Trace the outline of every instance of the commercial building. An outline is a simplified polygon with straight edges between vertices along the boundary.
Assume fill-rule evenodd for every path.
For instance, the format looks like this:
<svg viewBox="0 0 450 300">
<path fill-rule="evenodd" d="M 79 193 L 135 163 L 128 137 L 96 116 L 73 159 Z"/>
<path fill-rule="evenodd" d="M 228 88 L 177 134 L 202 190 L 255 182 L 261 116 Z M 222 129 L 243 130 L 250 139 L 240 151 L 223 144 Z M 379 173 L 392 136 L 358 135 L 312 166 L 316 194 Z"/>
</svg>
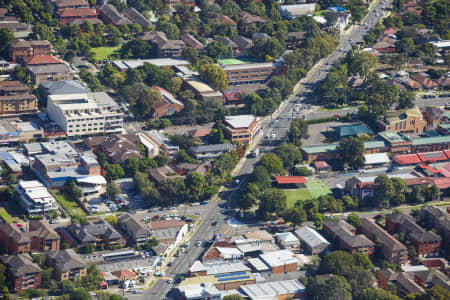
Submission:
<svg viewBox="0 0 450 300">
<path fill-rule="evenodd" d="M 201 81 L 197 75 L 190 75 L 176 74 L 178 75 L 183 79 L 184 85 L 186 88 L 190 89 L 194 93 L 197 98 L 202 99 L 214 99 L 222 102 L 224 98 L 222 93 L 219 91 L 217 91 L 212 88 L 208 85 L 202 81 Z"/>
<path fill-rule="evenodd" d="M 385 259 L 391 263 L 396 264 L 402 265 L 406 263 L 408 259 L 408 252 L 406 247 L 378 225 L 371 219 L 367 218 L 361 218 L 361 222 L 360 231 L 368 237 L 373 240 L 379 241 L 382 246 L 382 252 Z"/>
<path fill-rule="evenodd" d="M 57 95 L 49 95 L 47 105 L 47 113 L 50 119 L 56 123 L 60 127 L 67 132 L 67 136 L 79 136 L 103 133 L 122 133 L 123 129 L 123 116 L 116 102 L 105 92 L 98 92 L 96 93 Z"/>
<path fill-rule="evenodd" d="M 151 240 L 152 235 L 150 230 L 144 225 L 138 221 L 128 213 L 124 213 L 119 215 L 117 219 L 119 228 L 123 231 L 130 242 L 130 244 L 137 247 L 144 245 Z"/>
<path fill-rule="evenodd" d="M 224 153 L 227 153 L 232 151 L 236 149 L 236 146 L 228 143 L 229 144 L 219 144 L 203 145 L 192 147 L 189 151 L 198 159 L 204 159 L 217 157 Z"/>
<path fill-rule="evenodd" d="M 169 220 L 151 221 L 148 226 L 154 237 L 161 243 L 166 243 L 173 244 L 175 248 L 187 233 L 189 229 L 188 224 L 182 221 L 178 221 L 173 219 Z"/>
<path fill-rule="evenodd" d="M 36 112 L 38 108 L 37 103 L 37 98 L 29 92 L 29 88 L 20 82 L 18 81 L 2 81 L 0 84 L 0 115 L 32 113 Z"/>
<path fill-rule="evenodd" d="M 295 253 L 300 251 L 300 241 L 293 233 L 289 232 L 284 232 L 280 233 L 276 233 L 276 241 L 280 248 L 284 249 L 288 249 L 293 252 Z"/>
<path fill-rule="evenodd" d="M 27 41 L 23 39 L 17 39 L 10 44 L 10 57 L 13 62 L 18 62 L 24 57 L 33 56 L 46 55 L 50 55 L 52 51 L 52 46 L 50 42 L 46 40 L 37 40 Z"/>
<path fill-rule="evenodd" d="M 427 123 L 423 116 L 422 112 L 416 107 L 414 108 L 397 111 L 390 111 L 385 114 L 383 120 L 379 120 L 378 125 L 382 131 L 389 131 L 407 133 L 422 133 L 426 129 Z"/>
<path fill-rule="evenodd" d="M 264 283 L 260 283 L 252 285 L 246 285 L 241 287 L 241 289 L 246 296 L 251 300 L 272 299 L 301 299 L 305 291 L 305 286 L 297 280 L 285 280 L 283 281 L 277 281 Z"/>
<path fill-rule="evenodd" d="M 251 144 L 256 137 L 261 133 L 260 121 L 259 118 L 253 115 L 236 115 L 234 116 L 226 116 L 224 119 L 225 131 L 224 133 L 226 137 L 233 142 L 238 142 L 242 144 Z"/>
<path fill-rule="evenodd" d="M 6 266 L 9 279 L 12 284 L 12 288 L 17 292 L 32 288 L 35 289 L 39 288 L 41 284 L 41 269 L 33 260 L 28 254 L 17 254 L 19 255 L 4 256 L 0 257 L 0 260 L 4 266 Z"/>
<path fill-rule="evenodd" d="M 66 229 L 59 229 L 59 232 L 64 242 L 67 242 L 74 247 L 81 247 L 87 244 L 92 244 L 96 248 L 100 248 L 101 244 L 105 248 L 109 248 L 111 246 L 115 246 L 124 247 L 126 242 L 124 238 L 107 222 L 103 220 L 100 220 L 93 223 L 89 222 L 83 225 L 71 223 Z"/>
<path fill-rule="evenodd" d="M 281 74 L 282 69 L 281 66 L 276 63 L 246 63 L 238 60 L 234 61 L 234 59 L 231 64 L 225 64 L 223 63 L 219 65 L 225 72 L 227 76 L 229 86 L 249 84 L 261 84 L 265 83 L 273 76 Z"/>
<path fill-rule="evenodd" d="M 177 288 L 179 292 L 185 300 L 198 300 L 202 299 L 219 300 L 221 299 L 221 293 L 213 284 L 208 282 L 208 283 L 195 284 L 189 285 L 178 286 Z"/>
<path fill-rule="evenodd" d="M 242 286 L 245 285 L 255 284 L 256 282 L 255 276 L 249 271 L 242 271 L 244 272 L 239 272 L 223 274 L 193 277 L 189 277 L 184 280 L 180 283 L 180 287 L 187 286 L 197 285 L 202 284 L 206 285 L 211 284 L 215 286 L 219 290 L 224 290 L 237 289 Z"/>
<path fill-rule="evenodd" d="M 58 210 L 54 197 L 49 193 L 47 189 L 43 184 L 36 180 L 28 181 L 20 180 L 15 188 L 20 205 L 27 215 L 41 215 L 45 216 L 49 212 Z"/>
<path fill-rule="evenodd" d="M 130 69 L 133 69 L 141 67 L 146 63 L 148 63 L 160 67 L 169 67 L 189 65 L 189 62 L 180 58 L 175 58 L 163 58 L 147 59 L 125 60 L 118 60 L 112 61 L 112 65 L 122 72 L 126 72 Z"/>
<path fill-rule="evenodd" d="M 153 85 L 152 89 L 157 91 L 160 93 L 162 101 L 156 103 L 152 105 L 153 113 L 153 118 L 160 118 L 166 116 L 172 115 L 179 112 L 184 109 L 184 104 L 180 101 L 176 99 L 173 95 L 164 89 Z"/>
<path fill-rule="evenodd" d="M 295 231 L 296 236 L 300 239 L 302 248 L 304 249 L 306 253 L 314 254 L 318 254 L 322 252 L 327 249 L 330 243 L 321 235 L 315 230 L 307 226 L 304 226 Z"/>
<path fill-rule="evenodd" d="M 299 266 L 298 261 L 293 253 L 287 249 L 282 250 L 264 253 L 259 256 L 260 259 L 271 268 L 272 275 L 273 274 L 291 272 L 296 272 Z"/>
<path fill-rule="evenodd" d="M 50 265 L 54 268 L 55 276 L 58 281 L 80 279 L 87 276 L 87 265 L 81 258 L 73 249 L 67 249 L 54 252 L 47 252 L 46 255 Z"/>
<path fill-rule="evenodd" d="M 248 267 L 241 261 L 220 262 L 206 263 L 204 264 L 199 261 L 195 261 L 189 270 L 189 277 L 203 276 L 212 275 L 224 274 L 240 272 L 245 272 L 250 271 L 250 268 Z"/>
<path fill-rule="evenodd" d="M 43 82 L 51 81 L 66 80 L 71 80 L 74 78 L 73 74 L 67 65 L 62 63 L 57 64 L 39 65 L 31 65 L 27 66 L 27 70 L 31 76 L 32 80 L 35 85 L 38 85 Z"/>
<path fill-rule="evenodd" d="M 301 16 L 310 15 L 314 12 L 316 7 L 316 3 L 307 3 L 309 4 L 304 4 L 284 5 L 280 5 L 279 4 L 278 9 L 282 17 L 286 19 L 293 19 Z"/>
<path fill-rule="evenodd" d="M 391 214 L 386 217 L 386 228 L 391 234 L 403 232 L 410 241 L 415 248 L 416 252 L 419 257 L 432 257 L 440 255 L 441 241 L 442 240 L 440 236 L 431 231 L 427 231 L 417 224 L 415 219 L 409 215 L 398 213 L 400 214 Z"/>
</svg>

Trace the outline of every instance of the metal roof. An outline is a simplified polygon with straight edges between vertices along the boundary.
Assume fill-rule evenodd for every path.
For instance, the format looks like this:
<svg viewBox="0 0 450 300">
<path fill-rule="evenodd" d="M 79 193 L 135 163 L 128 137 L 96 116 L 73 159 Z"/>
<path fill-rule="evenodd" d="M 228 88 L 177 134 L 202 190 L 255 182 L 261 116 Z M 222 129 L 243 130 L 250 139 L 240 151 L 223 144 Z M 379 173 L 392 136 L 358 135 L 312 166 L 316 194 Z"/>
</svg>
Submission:
<svg viewBox="0 0 450 300">
<path fill-rule="evenodd" d="M 277 296 L 283 295 L 303 293 L 305 290 L 305 286 L 297 280 L 286 280 L 282 281 L 279 281 L 248 285 L 241 286 L 241 288 L 248 297 L 253 300 L 277 299 Z"/>
<path fill-rule="evenodd" d="M 307 226 L 304 226 L 295 231 L 295 234 L 299 237 L 301 241 L 309 245 L 311 249 L 325 244 L 329 246 L 329 242 L 321 235 L 316 231 Z"/>
</svg>

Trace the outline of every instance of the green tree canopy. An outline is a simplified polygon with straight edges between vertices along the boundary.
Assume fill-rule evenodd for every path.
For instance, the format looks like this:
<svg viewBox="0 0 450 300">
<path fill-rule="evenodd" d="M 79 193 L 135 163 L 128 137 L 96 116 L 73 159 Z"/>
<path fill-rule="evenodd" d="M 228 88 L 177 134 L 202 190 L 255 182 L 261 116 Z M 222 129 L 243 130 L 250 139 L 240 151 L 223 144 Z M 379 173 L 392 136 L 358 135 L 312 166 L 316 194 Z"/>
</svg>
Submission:
<svg viewBox="0 0 450 300">
<path fill-rule="evenodd" d="M 302 159 L 302 155 L 301 151 L 293 144 L 283 143 L 274 150 L 277 155 L 281 160 L 283 164 L 283 167 L 287 169 L 291 168 L 301 161 Z"/>
<path fill-rule="evenodd" d="M 296 145 L 301 145 L 301 139 L 305 139 L 309 137 L 308 130 L 308 125 L 306 121 L 302 119 L 298 118 L 294 120 L 290 123 L 290 128 L 287 135 L 290 142 Z"/>
<path fill-rule="evenodd" d="M 202 65 L 199 70 L 200 76 L 203 81 L 204 81 L 214 89 L 221 90 L 227 88 L 228 84 L 228 82 L 225 71 L 218 66 L 213 64 L 205 64 L 207 65 Z"/>
<path fill-rule="evenodd" d="M 271 174 L 277 174 L 284 175 L 286 172 L 283 167 L 283 164 L 281 160 L 276 154 L 272 153 L 267 153 L 263 155 L 262 156 L 259 163 L 266 168 L 270 175 Z"/>
<path fill-rule="evenodd" d="M 354 169 L 358 169 L 360 167 L 364 164 L 364 159 L 363 155 L 364 151 L 364 146 L 362 141 L 357 138 L 353 137 L 348 137 L 350 138 L 345 138 L 340 141 L 336 149 L 339 156 L 340 161 L 343 165 L 347 164 L 349 166 Z"/>
</svg>

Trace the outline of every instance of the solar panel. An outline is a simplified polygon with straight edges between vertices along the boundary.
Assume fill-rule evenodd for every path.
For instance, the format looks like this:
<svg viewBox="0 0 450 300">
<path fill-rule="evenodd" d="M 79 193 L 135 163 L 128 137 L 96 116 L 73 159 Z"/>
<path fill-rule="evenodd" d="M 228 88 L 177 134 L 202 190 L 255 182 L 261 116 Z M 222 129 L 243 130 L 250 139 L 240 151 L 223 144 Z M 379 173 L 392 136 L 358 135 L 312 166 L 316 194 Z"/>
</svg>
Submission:
<svg viewBox="0 0 450 300">
<path fill-rule="evenodd" d="M 229 281 L 244 279 L 247 279 L 252 278 L 248 275 L 243 275 L 245 276 L 239 276 L 223 278 L 218 279 L 218 282 Z"/>
<path fill-rule="evenodd" d="M 425 153 L 422 155 L 426 158 L 436 158 L 443 157 L 443 154 L 440 152 L 436 152 L 438 153 Z"/>
<path fill-rule="evenodd" d="M 235 276 L 247 274 L 247 272 L 245 271 L 240 271 L 242 272 L 238 272 L 225 274 L 214 275 L 215 278 L 227 277 L 231 276 Z"/>
</svg>

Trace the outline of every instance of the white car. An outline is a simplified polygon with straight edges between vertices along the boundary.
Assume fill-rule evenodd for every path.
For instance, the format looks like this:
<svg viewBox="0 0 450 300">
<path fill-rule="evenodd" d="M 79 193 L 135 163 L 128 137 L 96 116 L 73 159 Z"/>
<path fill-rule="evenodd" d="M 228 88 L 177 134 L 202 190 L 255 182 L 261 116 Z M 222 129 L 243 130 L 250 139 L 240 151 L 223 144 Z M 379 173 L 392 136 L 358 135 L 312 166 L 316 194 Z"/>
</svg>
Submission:
<svg viewBox="0 0 450 300">
<path fill-rule="evenodd" d="M 197 241 L 195 245 L 198 247 L 202 246 L 202 241 Z"/>
<path fill-rule="evenodd" d="M 172 279 L 168 279 L 167 282 L 168 284 L 172 284 L 173 282 L 173 280 Z"/>
</svg>

